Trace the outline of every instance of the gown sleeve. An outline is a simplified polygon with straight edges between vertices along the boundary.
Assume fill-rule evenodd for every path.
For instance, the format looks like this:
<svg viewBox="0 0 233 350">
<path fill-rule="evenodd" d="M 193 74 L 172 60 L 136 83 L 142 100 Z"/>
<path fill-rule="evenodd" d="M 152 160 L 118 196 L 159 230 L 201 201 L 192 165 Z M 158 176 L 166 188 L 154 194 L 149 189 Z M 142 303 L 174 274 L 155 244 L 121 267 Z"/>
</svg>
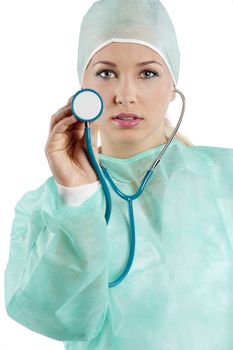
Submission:
<svg viewBox="0 0 233 350">
<path fill-rule="evenodd" d="M 15 206 L 15 215 L 12 226 L 9 259 L 5 272 L 5 304 L 8 315 L 17 322 L 34 331 L 54 339 L 64 341 L 74 340 L 79 341 L 87 341 L 95 337 L 101 329 L 104 321 L 108 306 L 108 252 L 107 227 L 104 215 L 105 211 L 105 202 L 101 187 L 90 197 L 78 207 L 67 206 L 61 202 L 54 179 L 52 176 L 37 189 L 24 194 Z"/>
<path fill-rule="evenodd" d="M 101 187 L 100 181 L 97 181 L 93 183 L 74 187 L 67 187 L 60 184 L 59 184 L 55 181 L 61 200 L 62 199 L 63 203 L 69 206 L 78 206 L 87 199 L 94 194 L 95 191 L 99 189 L 100 185 Z"/>
</svg>

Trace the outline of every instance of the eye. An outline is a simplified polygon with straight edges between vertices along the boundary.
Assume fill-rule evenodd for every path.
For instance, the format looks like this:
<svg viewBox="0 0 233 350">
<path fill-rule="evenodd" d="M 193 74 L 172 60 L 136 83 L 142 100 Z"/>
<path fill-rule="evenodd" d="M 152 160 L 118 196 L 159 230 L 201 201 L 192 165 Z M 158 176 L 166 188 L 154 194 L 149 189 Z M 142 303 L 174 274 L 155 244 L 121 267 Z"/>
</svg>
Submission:
<svg viewBox="0 0 233 350">
<path fill-rule="evenodd" d="M 153 77 L 158 76 L 160 75 L 156 72 L 151 71 L 147 70 L 146 70 L 141 73 L 151 73 L 154 75 L 152 76 L 147 75 L 145 79 L 155 78 Z"/>
<path fill-rule="evenodd" d="M 109 70 L 103 70 L 98 72 L 97 71 L 96 76 L 99 76 L 105 80 L 109 79 L 112 76 L 110 76 L 111 73 L 115 74 L 113 71 Z M 153 75 L 151 76 L 152 75 L 148 75 L 144 78 L 142 79 L 149 79 L 153 78 L 157 76 L 158 76 L 160 75 L 156 72 L 148 70 L 146 70 L 141 73 L 149 73 Z M 110 74 L 106 75 L 102 75 L 104 72 L 104 74 L 106 73 L 110 73 Z"/>
<path fill-rule="evenodd" d="M 111 73 L 115 73 L 110 70 L 102 70 L 104 71 L 100 71 L 96 73 L 96 76 L 99 76 L 106 80 L 110 77 L 109 75 L 107 76 L 102 75 L 102 73 L 107 73 L 105 72 Z"/>
</svg>

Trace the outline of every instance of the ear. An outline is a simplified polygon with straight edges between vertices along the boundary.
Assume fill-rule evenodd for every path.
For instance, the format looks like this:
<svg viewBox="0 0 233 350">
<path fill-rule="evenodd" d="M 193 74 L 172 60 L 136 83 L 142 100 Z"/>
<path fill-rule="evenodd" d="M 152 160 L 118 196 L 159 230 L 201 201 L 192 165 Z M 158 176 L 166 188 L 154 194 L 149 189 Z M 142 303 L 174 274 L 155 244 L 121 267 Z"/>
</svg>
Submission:
<svg viewBox="0 0 233 350">
<path fill-rule="evenodd" d="M 174 101 L 176 97 L 175 85 L 173 85 L 173 92 L 172 92 L 170 101 Z"/>
</svg>

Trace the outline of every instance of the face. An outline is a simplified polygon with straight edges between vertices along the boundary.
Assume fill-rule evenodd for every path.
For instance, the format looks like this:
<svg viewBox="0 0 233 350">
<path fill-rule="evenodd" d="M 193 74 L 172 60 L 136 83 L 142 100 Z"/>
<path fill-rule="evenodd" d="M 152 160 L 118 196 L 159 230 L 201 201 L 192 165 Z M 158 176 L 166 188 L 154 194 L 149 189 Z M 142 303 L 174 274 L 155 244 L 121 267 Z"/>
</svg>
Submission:
<svg viewBox="0 0 233 350">
<path fill-rule="evenodd" d="M 104 111 L 100 118 L 94 122 L 99 129 L 101 141 L 101 145 L 100 152 L 107 155 L 122 158 L 126 158 L 154 147 L 167 142 L 164 132 L 164 124 L 169 102 L 174 100 L 176 95 L 174 91 L 174 83 L 170 72 L 160 55 L 148 47 L 139 44 L 129 43 L 110 43 L 97 52 L 92 58 L 84 72 L 82 88 L 91 88 L 97 90 L 103 98 L 104 104 Z M 112 117 L 121 113 L 129 113 L 138 115 L 141 119 L 139 124 L 135 126 L 123 126 Z M 156 63 L 141 64 L 148 61 L 156 61 Z M 107 61 L 110 63 L 97 63 L 100 61 Z"/>
</svg>

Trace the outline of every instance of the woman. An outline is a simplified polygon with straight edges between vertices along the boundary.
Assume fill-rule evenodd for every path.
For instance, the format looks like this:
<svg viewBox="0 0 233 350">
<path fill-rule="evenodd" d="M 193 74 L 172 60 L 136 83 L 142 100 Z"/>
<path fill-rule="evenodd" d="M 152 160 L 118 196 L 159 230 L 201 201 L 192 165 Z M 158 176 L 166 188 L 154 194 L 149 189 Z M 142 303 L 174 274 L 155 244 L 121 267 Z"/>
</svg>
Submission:
<svg viewBox="0 0 233 350">
<path fill-rule="evenodd" d="M 101 185 L 88 160 L 84 137 L 84 125 L 72 115 L 70 98 L 67 105 L 58 110 L 52 117 L 45 152 L 53 175 L 36 190 L 26 193 L 17 204 L 12 230 L 10 255 L 5 277 L 7 311 L 10 317 L 34 331 L 64 342 L 65 349 L 72 350 L 139 349 L 182 350 L 233 349 L 232 322 L 233 317 L 232 292 L 233 270 L 232 266 L 233 188 L 233 149 L 198 146 L 194 146 L 180 134 L 172 141 L 141 196 L 133 203 L 136 229 L 136 250 L 132 267 L 125 279 L 114 288 L 108 288 L 108 283 L 116 278 L 124 268 L 128 258 L 129 247 L 128 236 L 129 224 L 126 203 L 112 191 L 112 214 L 108 226 L 104 218 L 105 200 Z M 92 124 L 93 145 L 96 157 L 108 170 L 117 186 L 125 193 L 136 192 L 145 173 L 154 161 L 171 134 L 165 115 L 170 102 L 175 99 L 179 68 L 179 51 L 173 26 L 165 9 L 159 1 L 118 1 L 103 0 L 94 3 L 83 19 L 80 33 L 78 70 L 81 87 L 96 89 L 104 99 L 105 109 L 101 118 Z M 114 118 L 121 113 L 132 113 L 137 115 L 137 125 L 124 117 Z M 97 135 L 100 131 L 101 146 L 97 149 Z M 157 63 L 141 64 L 150 60 Z"/>
</svg>

